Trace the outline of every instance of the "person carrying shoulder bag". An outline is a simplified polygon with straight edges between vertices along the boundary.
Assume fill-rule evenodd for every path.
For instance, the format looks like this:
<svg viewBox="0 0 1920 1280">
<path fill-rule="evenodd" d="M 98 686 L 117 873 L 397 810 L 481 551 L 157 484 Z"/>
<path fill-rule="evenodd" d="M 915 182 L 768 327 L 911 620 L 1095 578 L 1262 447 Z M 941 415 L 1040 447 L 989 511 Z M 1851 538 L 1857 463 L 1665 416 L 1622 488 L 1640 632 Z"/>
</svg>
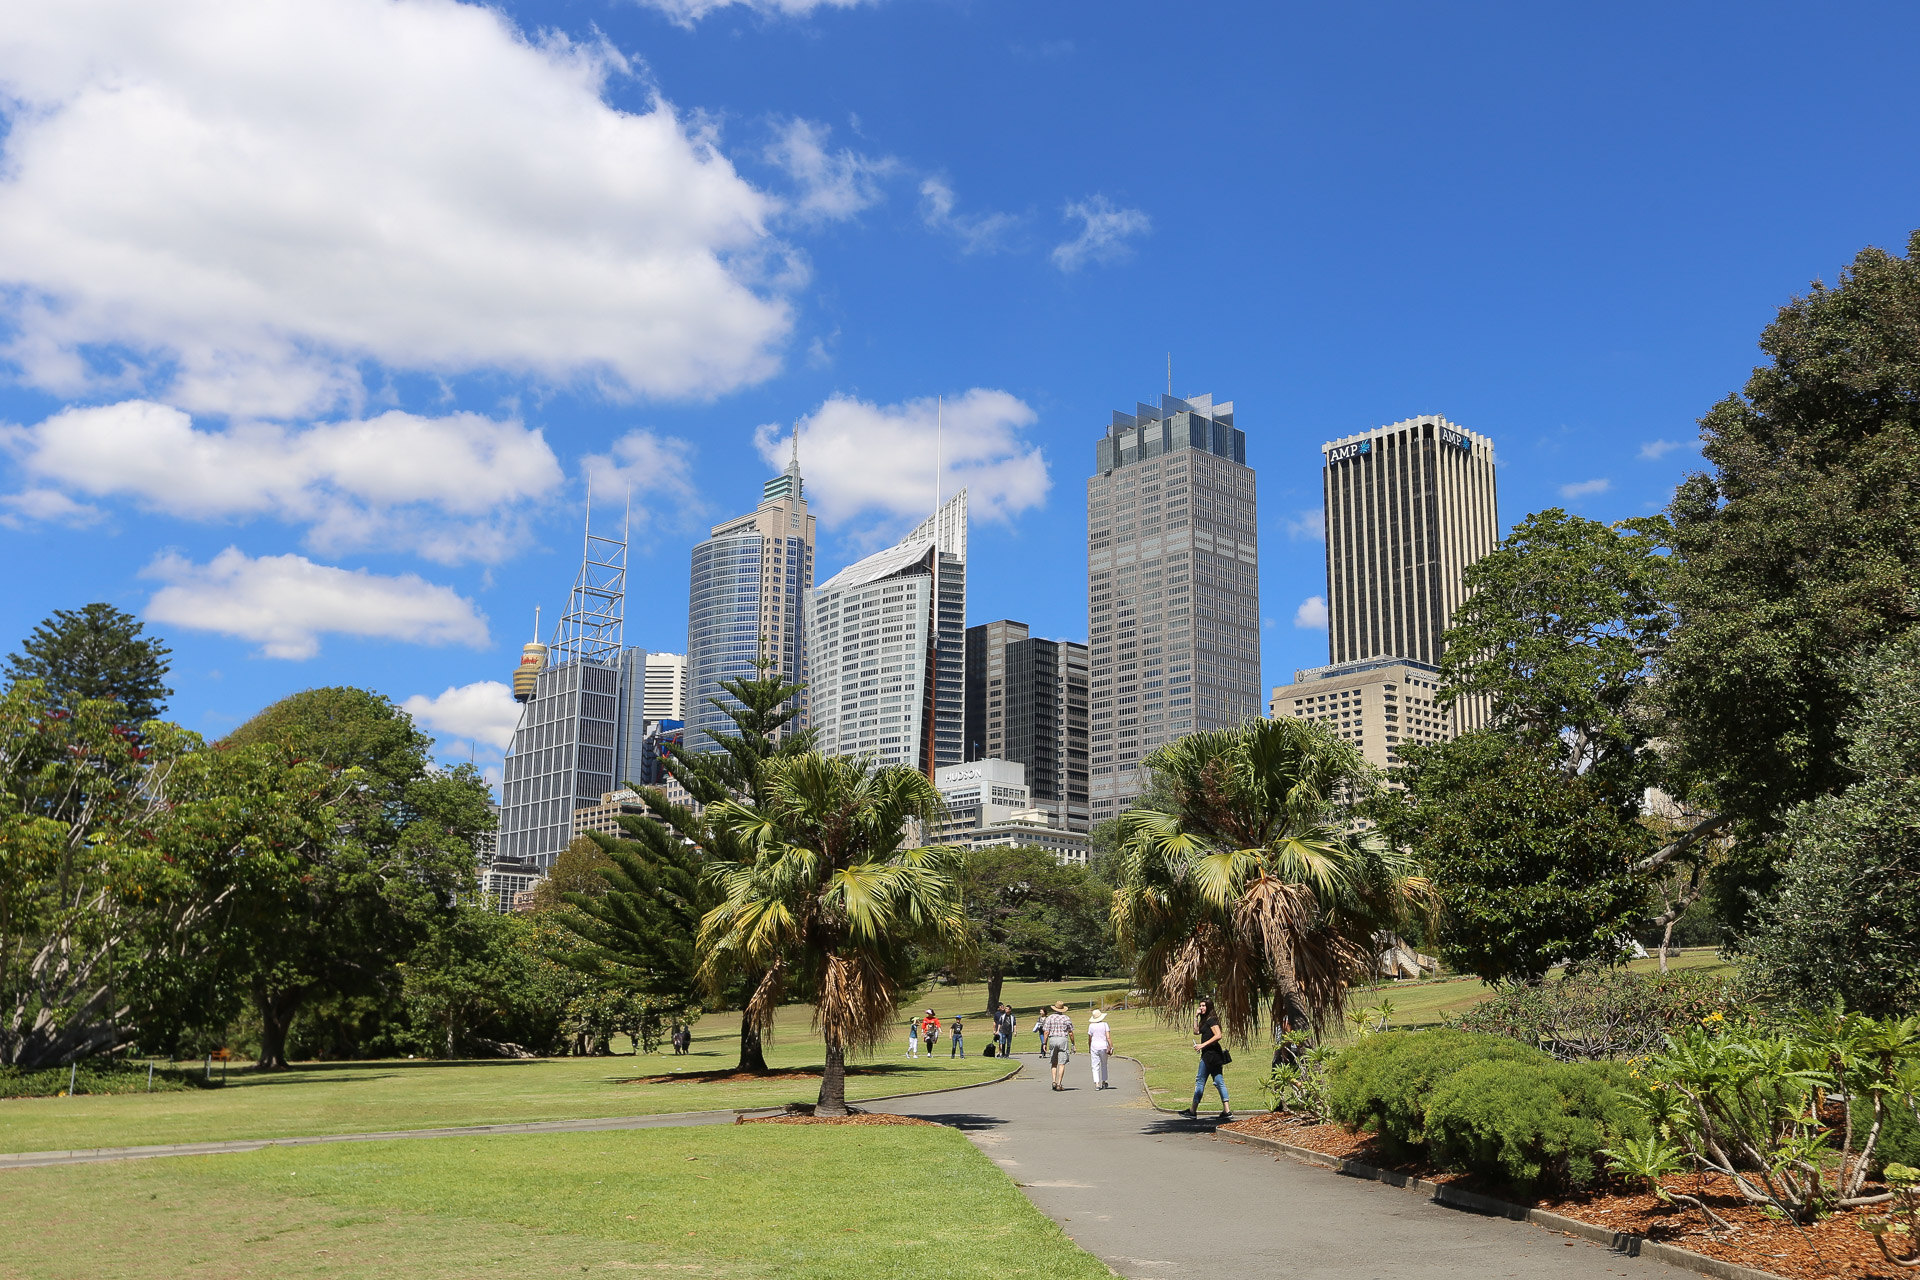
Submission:
<svg viewBox="0 0 1920 1280">
<path fill-rule="evenodd" d="M 1196 1020 L 1194 1048 L 1200 1056 L 1192 1101 L 1188 1108 L 1178 1113 L 1190 1119 L 1198 1119 L 1198 1108 L 1209 1079 L 1214 1083 L 1221 1101 L 1220 1123 L 1230 1122 L 1232 1118 L 1223 1071 L 1232 1059 L 1223 1039 L 1222 1029 L 1211 998 L 1203 998 L 1199 1003 Z"/>
</svg>

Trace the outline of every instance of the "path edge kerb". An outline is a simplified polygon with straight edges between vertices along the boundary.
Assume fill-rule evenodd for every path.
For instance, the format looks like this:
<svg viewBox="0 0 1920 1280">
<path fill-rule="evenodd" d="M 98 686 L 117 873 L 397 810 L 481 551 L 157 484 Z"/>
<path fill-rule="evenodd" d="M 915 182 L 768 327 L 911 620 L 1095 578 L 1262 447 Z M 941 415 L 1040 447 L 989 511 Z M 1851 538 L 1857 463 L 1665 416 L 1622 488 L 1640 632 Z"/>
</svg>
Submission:
<svg viewBox="0 0 1920 1280">
<path fill-rule="evenodd" d="M 862 1106 L 868 1103 L 938 1095 L 987 1087 L 1004 1082 L 1019 1074 L 1025 1064 L 1016 1064 L 1012 1069 L 994 1078 L 969 1084 L 865 1098 L 849 1103 L 849 1107 Z M 754 1108 L 737 1110 L 736 1114 L 751 1114 L 758 1111 L 785 1110 L 783 1106 L 776 1108 Z"/>
<path fill-rule="evenodd" d="M 1353 1177 L 1363 1178 L 1422 1193 L 1443 1206 L 1527 1222 L 1579 1237 L 1629 1256 L 1648 1258 L 1722 1280 L 1784 1280 L 1780 1276 L 1632 1234 L 1619 1232 L 1546 1210 L 1521 1206 L 1491 1197 L 1336 1156 L 1259 1135 L 1216 1129 L 1214 1135 L 1242 1144 L 1270 1150 Z"/>
</svg>

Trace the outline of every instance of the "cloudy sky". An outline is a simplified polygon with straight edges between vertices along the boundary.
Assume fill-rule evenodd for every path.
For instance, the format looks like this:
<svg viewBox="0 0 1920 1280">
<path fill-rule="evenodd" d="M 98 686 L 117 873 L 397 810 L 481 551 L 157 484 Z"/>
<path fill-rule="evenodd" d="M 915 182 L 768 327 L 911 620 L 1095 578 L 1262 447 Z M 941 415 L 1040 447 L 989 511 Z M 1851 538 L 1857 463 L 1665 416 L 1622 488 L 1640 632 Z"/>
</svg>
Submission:
<svg viewBox="0 0 1920 1280">
<path fill-rule="evenodd" d="M 1743 380 L 1772 309 L 1870 244 L 1897 249 L 1920 220 L 1912 5 L 1612 7 L 1566 18 L 1553 6 L 1024 4 L 979 0 L 576 0 L 483 7 L 444 0 L 67 0 L 9 7 L 0 30 L 0 642 L 8 649 L 51 609 L 107 599 L 140 615 L 176 649 L 174 716 L 213 736 L 290 690 L 364 683 L 412 707 L 452 758 L 497 763 L 513 713 L 502 686 L 540 604 L 551 621 L 575 574 L 587 478 L 609 523 L 634 493 L 628 643 L 683 650 L 687 549 L 708 524 L 750 508 L 796 428 L 821 530 L 821 576 L 916 522 L 932 504 L 935 403 L 945 398 L 944 488 L 972 491 L 971 621 L 1018 617 L 1045 635 L 1085 637 L 1083 485 L 1108 413 L 1166 389 L 1233 399 L 1261 490 L 1264 667 L 1269 684 L 1325 659 L 1318 446 L 1326 438 L 1436 412 L 1496 440 L 1503 521 L 1556 503 L 1603 520 L 1656 511 L 1697 459 L 1694 419 Z"/>
</svg>

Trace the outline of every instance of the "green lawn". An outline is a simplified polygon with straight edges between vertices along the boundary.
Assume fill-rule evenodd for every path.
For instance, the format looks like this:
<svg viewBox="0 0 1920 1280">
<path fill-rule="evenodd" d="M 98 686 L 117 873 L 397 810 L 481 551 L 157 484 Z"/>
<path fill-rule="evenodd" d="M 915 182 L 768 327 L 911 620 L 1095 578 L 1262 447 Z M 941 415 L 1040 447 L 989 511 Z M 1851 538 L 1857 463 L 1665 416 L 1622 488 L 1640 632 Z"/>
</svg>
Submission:
<svg viewBox="0 0 1920 1280">
<path fill-rule="evenodd" d="M 0 1100 L 0 1152 L 83 1148 L 615 1116 L 778 1105 L 817 1097 L 817 1078 L 722 1081 L 687 1079 L 645 1084 L 626 1083 L 635 1077 L 732 1069 L 737 1061 L 737 1015 L 715 1015 L 698 1022 L 691 1054 L 445 1063 L 425 1060 L 305 1065 L 281 1074 L 234 1070 L 225 1089 L 143 1095 Z M 854 1100 L 982 1082 L 1004 1069 L 989 1058 L 948 1059 L 944 1043 L 937 1058 L 905 1061 L 904 1015 L 899 1042 L 853 1063 L 862 1070 L 848 1078 L 848 1096 Z M 766 1056 L 774 1070 L 820 1070 L 822 1050 L 805 1008 L 784 1009 Z M 976 1054 L 984 1038 L 968 1046 Z"/>
<path fill-rule="evenodd" d="M 1092 1280 L 1111 1273 L 1032 1207 L 1009 1180 L 953 1129 L 929 1127 L 797 1127 L 751 1125 L 596 1134 L 528 1135 L 271 1149 L 254 1153 L 0 1172 L 0 1278 L 25 1280 L 112 1276 L 127 1280 L 406 1276 L 419 1280 L 480 1275 L 542 1276 L 650 1272 L 710 1277 L 776 1277 L 800 1280 L 896 1275 Z"/>
</svg>

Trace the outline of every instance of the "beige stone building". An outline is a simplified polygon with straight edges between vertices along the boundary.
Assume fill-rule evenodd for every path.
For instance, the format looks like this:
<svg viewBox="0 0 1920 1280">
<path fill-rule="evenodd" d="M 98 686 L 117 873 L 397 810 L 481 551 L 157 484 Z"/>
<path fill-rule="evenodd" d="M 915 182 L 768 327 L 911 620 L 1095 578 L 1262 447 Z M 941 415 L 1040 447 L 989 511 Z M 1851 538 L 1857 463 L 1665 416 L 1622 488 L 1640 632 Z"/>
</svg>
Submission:
<svg viewBox="0 0 1920 1280">
<path fill-rule="evenodd" d="M 1274 689 L 1269 703 L 1270 716 L 1306 720 L 1324 725 L 1339 738 L 1359 748 L 1370 763 L 1387 770 L 1397 767 L 1400 746 L 1452 739 L 1455 733 L 1448 710 L 1435 705 L 1438 671 L 1421 664 L 1388 660 L 1379 662 L 1296 671 L 1296 682 Z"/>
</svg>

